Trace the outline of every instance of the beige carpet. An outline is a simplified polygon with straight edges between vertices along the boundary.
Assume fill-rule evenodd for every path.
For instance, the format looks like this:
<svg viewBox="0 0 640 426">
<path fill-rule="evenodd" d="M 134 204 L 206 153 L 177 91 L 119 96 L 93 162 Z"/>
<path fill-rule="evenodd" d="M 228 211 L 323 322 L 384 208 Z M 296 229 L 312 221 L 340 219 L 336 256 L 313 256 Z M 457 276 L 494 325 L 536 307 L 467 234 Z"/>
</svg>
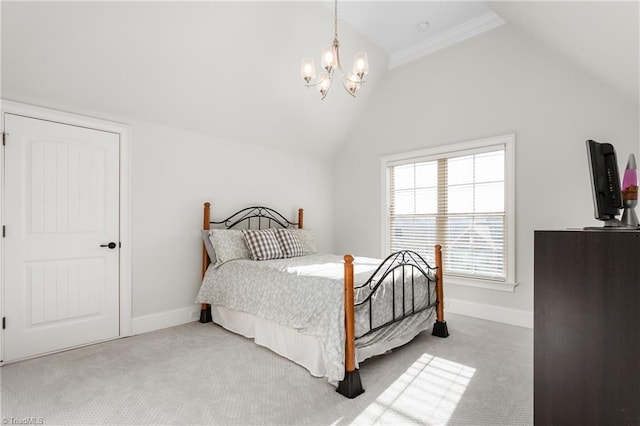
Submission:
<svg viewBox="0 0 640 426">
<path fill-rule="evenodd" d="M 26 419 L 44 424 L 341 424 L 520 425 L 533 423 L 533 330 L 450 314 L 447 320 L 451 337 L 443 339 L 423 333 L 409 344 L 386 355 L 365 361 L 360 370 L 365 393 L 354 400 L 344 398 L 324 379 L 314 378 L 305 370 L 244 338 L 228 332 L 212 324 L 193 323 L 8 365 L 0 369 L 2 395 L 1 415 L 5 424 L 15 424 Z"/>
</svg>

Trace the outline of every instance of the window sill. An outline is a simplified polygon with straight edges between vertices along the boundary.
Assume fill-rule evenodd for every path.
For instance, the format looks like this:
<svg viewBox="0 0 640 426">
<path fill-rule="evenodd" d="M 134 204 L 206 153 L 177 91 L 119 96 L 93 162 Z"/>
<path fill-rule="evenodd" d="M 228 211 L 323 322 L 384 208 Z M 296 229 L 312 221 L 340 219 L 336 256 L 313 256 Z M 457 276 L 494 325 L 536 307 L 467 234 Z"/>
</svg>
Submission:
<svg viewBox="0 0 640 426">
<path fill-rule="evenodd" d="M 445 275 L 443 281 L 445 286 L 450 284 L 485 289 L 509 292 L 515 292 L 515 287 L 519 284 L 512 282 L 506 282 L 486 280 L 465 278 Z"/>
</svg>

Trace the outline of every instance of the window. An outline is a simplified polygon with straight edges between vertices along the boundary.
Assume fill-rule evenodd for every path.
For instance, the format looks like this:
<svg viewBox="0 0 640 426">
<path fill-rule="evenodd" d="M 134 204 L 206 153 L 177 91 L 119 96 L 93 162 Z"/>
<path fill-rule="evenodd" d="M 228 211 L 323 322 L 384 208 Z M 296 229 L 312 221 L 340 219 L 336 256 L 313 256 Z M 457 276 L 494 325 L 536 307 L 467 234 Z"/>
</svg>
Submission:
<svg viewBox="0 0 640 426">
<path fill-rule="evenodd" d="M 514 217 L 513 206 L 514 199 L 513 154 L 514 134 L 387 157 L 383 158 L 386 197 L 385 210 L 385 251 L 414 250 L 429 259 L 433 258 L 433 246 L 440 243 L 443 247 L 444 272 L 448 277 L 448 282 L 507 290 L 513 290 Z"/>
</svg>

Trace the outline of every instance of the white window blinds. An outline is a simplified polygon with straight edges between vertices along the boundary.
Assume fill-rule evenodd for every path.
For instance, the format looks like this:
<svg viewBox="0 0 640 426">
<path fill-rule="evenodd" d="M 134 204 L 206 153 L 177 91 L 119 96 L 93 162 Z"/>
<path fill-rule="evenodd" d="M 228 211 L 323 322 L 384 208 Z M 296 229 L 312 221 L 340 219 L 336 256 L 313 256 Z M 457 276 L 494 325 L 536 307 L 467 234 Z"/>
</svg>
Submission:
<svg viewBox="0 0 640 426">
<path fill-rule="evenodd" d="M 444 246 L 445 274 L 466 277 L 505 281 L 507 274 L 505 183 L 505 145 L 499 145 L 420 160 L 412 162 L 405 161 L 388 166 L 389 234 L 390 248 L 392 252 L 405 249 L 414 250 L 430 260 L 436 242 Z"/>
</svg>

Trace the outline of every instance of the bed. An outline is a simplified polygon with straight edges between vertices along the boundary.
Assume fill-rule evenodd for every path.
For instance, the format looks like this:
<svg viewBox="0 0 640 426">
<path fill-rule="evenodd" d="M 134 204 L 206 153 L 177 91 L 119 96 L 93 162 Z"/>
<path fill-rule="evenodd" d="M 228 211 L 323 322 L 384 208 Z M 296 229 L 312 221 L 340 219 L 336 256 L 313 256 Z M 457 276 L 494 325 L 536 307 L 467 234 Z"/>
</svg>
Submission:
<svg viewBox="0 0 640 426">
<path fill-rule="evenodd" d="M 304 212 L 299 208 L 297 222 L 290 221 L 273 209 L 261 206 L 245 208 L 220 221 L 211 221 L 211 203 L 204 203 L 203 232 L 202 284 L 196 302 L 202 304 L 200 323 L 213 322 L 231 331 L 245 336 L 306 368 L 313 376 L 324 377 L 344 396 L 353 398 L 364 392 L 358 371 L 359 363 L 370 357 L 383 354 L 410 341 L 434 322 L 432 334 L 443 338 L 449 335 L 443 312 L 442 261 L 441 246 L 435 245 L 435 266 L 430 266 L 421 255 L 412 251 L 399 251 L 382 260 L 360 257 L 319 254 L 315 248 L 315 235 L 303 226 Z"/>
</svg>

